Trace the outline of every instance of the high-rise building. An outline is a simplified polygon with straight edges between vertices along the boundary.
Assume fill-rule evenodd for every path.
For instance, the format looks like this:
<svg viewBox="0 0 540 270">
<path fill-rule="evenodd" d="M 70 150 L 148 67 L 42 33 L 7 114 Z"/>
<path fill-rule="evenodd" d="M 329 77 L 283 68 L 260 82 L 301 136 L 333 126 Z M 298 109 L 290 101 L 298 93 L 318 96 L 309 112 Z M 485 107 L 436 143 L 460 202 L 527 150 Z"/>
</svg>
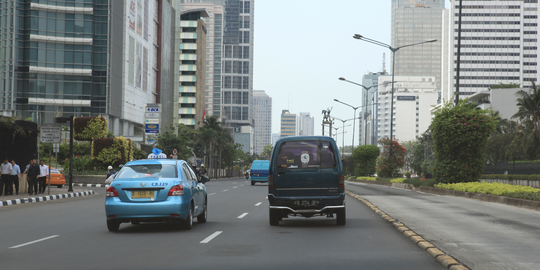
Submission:
<svg viewBox="0 0 540 270">
<path fill-rule="evenodd" d="M 204 100 L 205 102 L 205 115 L 208 116 L 212 115 L 220 117 L 221 113 L 221 71 L 223 24 L 223 7 L 221 4 L 207 3 L 198 3 L 193 2 L 189 3 L 181 3 L 175 0 L 175 5 L 178 11 L 201 9 L 204 9 L 209 16 L 201 18 L 205 23 L 206 31 L 206 43 L 205 90 Z"/>
<path fill-rule="evenodd" d="M 283 137 L 292 136 L 296 136 L 297 134 L 297 116 L 296 114 L 292 114 L 287 110 L 282 110 L 281 119 L 281 129 L 280 136 Z"/>
<path fill-rule="evenodd" d="M 314 117 L 310 116 L 310 112 L 300 112 L 299 123 L 299 135 L 314 135 Z"/>
<path fill-rule="evenodd" d="M 176 101 L 174 112 L 178 123 L 194 127 L 202 122 L 205 111 L 206 67 L 206 36 L 207 34 L 206 25 L 203 19 L 209 17 L 205 8 L 195 8 L 193 9 L 185 9 L 176 13 L 175 30 L 176 43 L 175 52 L 177 63 L 175 66 L 175 73 L 178 77 L 177 84 L 174 100 Z M 173 1 L 173 7 L 180 9 L 179 3 Z"/>
<path fill-rule="evenodd" d="M 498 84 L 518 84 L 526 88 L 531 87 L 531 81 L 538 81 L 538 0 L 518 0 L 516 1 L 463 1 L 462 13 L 461 32 L 459 88 L 460 98 L 464 98 Z M 449 11 L 444 12 L 445 31 L 443 46 L 442 97 L 444 101 L 452 100 L 456 89 L 457 49 L 459 1 L 452 1 Z"/>
<path fill-rule="evenodd" d="M 389 74 L 383 71 L 383 72 L 370 73 L 366 74 L 362 77 L 362 85 L 369 89 L 366 90 L 362 88 L 362 107 L 359 132 L 359 140 L 358 145 L 363 145 L 367 144 L 376 145 L 378 140 L 377 134 L 378 118 L 378 97 L 379 77 L 385 75 Z"/>
<path fill-rule="evenodd" d="M 272 117 L 272 98 L 265 93 L 265 91 L 255 90 L 253 92 L 253 113 L 255 125 L 254 130 L 255 133 L 254 144 L 255 145 L 254 152 L 258 154 L 261 154 L 265 146 L 272 143 L 271 139 Z"/>
<path fill-rule="evenodd" d="M 3 115 L 15 115 L 24 119 L 29 118 L 41 125 L 54 124 L 56 117 L 77 116 L 105 116 L 109 123 L 109 130 L 115 135 L 121 135 L 141 142 L 144 134 L 144 104 L 159 102 L 160 88 L 172 88 L 172 77 L 162 76 L 161 53 L 168 53 L 153 45 L 159 43 L 162 47 L 174 46 L 173 41 L 155 34 L 162 31 L 167 34 L 167 18 L 161 17 L 173 14 L 167 2 L 156 7 L 156 1 L 94 1 L 90 0 L 66 1 L 32 1 L 13 0 L 4 2 L 0 7 L 0 78 L 0 110 Z"/>
<path fill-rule="evenodd" d="M 434 39 L 441 40 L 442 36 L 442 11 L 445 9 L 444 0 L 414 1 L 392 0 L 391 31 L 391 46 L 395 48 L 400 46 L 412 44 Z M 395 70 L 392 70 L 395 76 L 429 76 L 434 77 L 439 89 L 441 84 L 441 42 L 433 42 L 401 49 L 395 53 Z"/>
<path fill-rule="evenodd" d="M 224 11 L 223 28 L 221 78 L 221 114 L 222 120 L 225 126 L 233 129 L 235 135 L 233 136 L 236 143 L 245 143 L 246 139 L 237 139 L 237 136 L 244 138 L 244 135 L 236 134 L 237 130 L 249 132 L 247 134 L 254 134 L 253 129 L 253 106 L 252 102 L 253 90 L 253 66 L 254 0 L 180 0 L 180 3 L 210 3 L 223 6 Z M 244 149 L 253 149 L 253 145 L 244 145 Z M 236 128 L 242 126 L 250 126 L 251 128 Z M 214 96 L 218 93 L 214 92 Z M 249 141 L 253 141 L 252 137 Z"/>
<path fill-rule="evenodd" d="M 429 128 L 431 121 L 431 113 L 430 109 L 437 104 L 438 94 L 434 77 L 395 76 L 394 92 L 393 111 L 393 139 L 397 139 L 402 142 L 416 139 Z M 391 94 L 392 87 L 390 82 L 393 76 L 379 76 L 379 84 L 384 84 L 379 86 L 378 101 L 378 139 L 386 138 L 390 138 L 390 118 L 392 101 Z"/>
<path fill-rule="evenodd" d="M 281 137 L 279 133 L 272 133 L 272 146 L 275 146 L 275 144 L 280 138 Z"/>
</svg>

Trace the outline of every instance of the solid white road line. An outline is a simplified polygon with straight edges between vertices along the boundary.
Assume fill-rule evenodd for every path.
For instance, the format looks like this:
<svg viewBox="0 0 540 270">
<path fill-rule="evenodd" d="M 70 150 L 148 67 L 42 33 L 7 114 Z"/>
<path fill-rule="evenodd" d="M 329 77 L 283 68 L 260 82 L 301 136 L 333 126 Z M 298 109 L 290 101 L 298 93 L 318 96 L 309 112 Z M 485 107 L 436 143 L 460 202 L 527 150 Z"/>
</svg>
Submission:
<svg viewBox="0 0 540 270">
<path fill-rule="evenodd" d="M 201 243 L 203 244 L 206 243 L 210 242 L 212 240 L 220 234 L 223 232 L 221 231 L 217 231 L 215 232 L 200 242 Z"/>
<path fill-rule="evenodd" d="M 258 203 L 254 205 L 257 206 L 258 206 L 262 204 L 262 202 L 258 202 Z"/>
<path fill-rule="evenodd" d="M 60 236 L 58 235 L 54 235 L 47 237 L 33 241 L 22 244 L 15 246 L 10 247 L 10 249 L 13 249 L 21 247 L 32 244 L 47 240 L 53 238 Z"/>
<path fill-rule="evenodd" d="M 236 218 L 240 219 L 246 216 L 247 214 L 248 216 L 248 213 L 244 213 L 242 214 Z"/>
<path fill-rule="evenodd" d="M 217 193 L 210 193 L 212 194 L 207 194 L 210 195 L 215 195 Z"/>
</svg>

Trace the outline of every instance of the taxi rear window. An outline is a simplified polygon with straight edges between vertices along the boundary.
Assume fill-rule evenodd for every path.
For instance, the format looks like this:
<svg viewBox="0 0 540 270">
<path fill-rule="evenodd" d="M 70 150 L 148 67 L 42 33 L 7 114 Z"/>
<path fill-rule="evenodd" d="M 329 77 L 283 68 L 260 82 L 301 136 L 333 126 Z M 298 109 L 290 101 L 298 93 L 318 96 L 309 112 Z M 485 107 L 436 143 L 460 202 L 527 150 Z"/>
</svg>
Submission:
<svg viewBox="0 0 540 270">
<path fill-rule="evenodd" d="M 119 179 L 119 178 L 126 179 L 151 178 L 178 178 L 177 170 L 175 165 L 159 164 L 145 164 L 143 165 L 132 165 L 124 166 L 117 176 L 114 178 Z"/>
</svg>

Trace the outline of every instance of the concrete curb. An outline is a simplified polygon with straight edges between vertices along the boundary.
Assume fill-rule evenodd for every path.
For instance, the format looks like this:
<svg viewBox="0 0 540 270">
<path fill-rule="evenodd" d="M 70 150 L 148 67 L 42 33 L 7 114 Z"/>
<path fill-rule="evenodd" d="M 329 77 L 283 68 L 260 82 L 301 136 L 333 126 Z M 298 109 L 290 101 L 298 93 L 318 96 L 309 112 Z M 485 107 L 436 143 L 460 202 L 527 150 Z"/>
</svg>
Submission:
<svg viewBox="0 0 540 270">
<path fill-rule="evenodd" d="M 69 193 L 53 195 L 41 196 L 37 197 L 33 197 L 18 199 L 0 201 L 0 207 L 3 206 L 13 205 L 27 203 L 35 203 L 39 202 L 55 200 L 69 198 L 80 197 L 84 197 L 95 194 L 94 193 L 91 189 L 90 191 L 86 191 Z"/>
<path fill-rule="evenodd" d="M 386 221 L 390 223 L 400 232 L 415 244 L 425 251 L 438 262 L 442 265 L 448 269 L 455 270 L 469 270 L 471 269 L 462 264 L 457 261 L 456 259 L 440 250 L 436 246 L 424 239 L 413 231 L 397 220 L 382 211 L 377 207 L 367 200 L 349 191 L 345 191 L 347 195 L 357 199 L 373 210 L 374 212 L 378 214 Z"/>
</svg>

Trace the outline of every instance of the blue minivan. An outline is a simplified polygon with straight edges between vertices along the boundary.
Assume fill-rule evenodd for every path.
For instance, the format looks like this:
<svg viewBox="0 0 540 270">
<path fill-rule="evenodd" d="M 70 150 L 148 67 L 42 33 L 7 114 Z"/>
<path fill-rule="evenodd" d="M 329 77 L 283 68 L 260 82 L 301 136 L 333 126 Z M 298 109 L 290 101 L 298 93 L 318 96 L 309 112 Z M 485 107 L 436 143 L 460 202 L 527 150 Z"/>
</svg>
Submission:
<svg viewBox="0 0 540 270">
<path fill-rule="evenodd" d="M 268 180 L 270 161 L 266 160 L 254 160 L 251 167 L 250 171 L 250 175 L 251 185 L 255 185 L 256 182 L 266 183 Z"/>
<path fill-rule="evenodd" d="M 336 217 L 337 225 L 345 225 L 346 221 L 344 181 L 343 169 L 337 145 L 332 138 L 323 136 L 294 136 L 282 138 L 275 143 L 270 163 L 268 184 L 269 216 L 270 225 L 278 225 L 281 220 L 290 216 L 302 216 L 307 218 L 319 215 L 330 217 Z"/>
</svg>

